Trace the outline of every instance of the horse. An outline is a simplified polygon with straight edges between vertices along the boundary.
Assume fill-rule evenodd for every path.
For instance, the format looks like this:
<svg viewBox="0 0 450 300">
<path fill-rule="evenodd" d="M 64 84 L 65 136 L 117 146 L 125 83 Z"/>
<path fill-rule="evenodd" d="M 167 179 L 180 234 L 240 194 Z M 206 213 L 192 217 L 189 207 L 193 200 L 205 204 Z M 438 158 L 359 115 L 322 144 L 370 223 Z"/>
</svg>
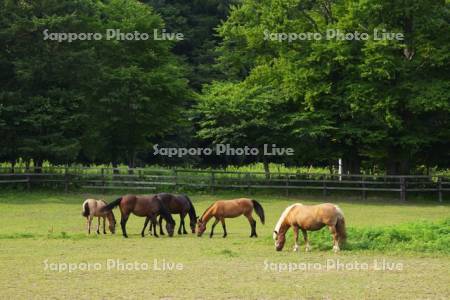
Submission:
<svg viewBox="0 0 450 300">
<path fill-rule="evenodd" d="M 174 220 L 163 204 L 161 200 L 157 195 L 147 196 L 130 195 L 126 195 L 119 198 L 107 205 L 101 210 L 106 211 L 111 211 L 114 207 L 119 206 L 121 213 L 121 225 L 123 236 L 128 239 L 128 236 L 126 230 L 126 224 L 131 213 L 140 217 L 146 217 L 144 226 L 141 232 L 141 236 L 144 237 L 145 229 L 150 220 L 155 228 L 154 233 L 155 237 L 159 237 L 156 233 L 156 217 L 159 213 L 166 221 L 166 229 L 171 237 L 173 236 L 175 224 Z"/>
<path fill-rule="evenodd" d="M 300 203 L 295 203 L 285 209 L 277 223 L 273 233 L 273 238 L 275 241 L 275 247 L 277 251 L 281 251 L 284 246 L 286 233 L 291 226 L 293 227 L 295 242 L 294 251 L 298 251 L 298 231 L 301 230 L 305 241 L 305 249 L 307 252 L 311 250 L 308 239 L 307 231 L 314 231 L 319 230 L 325 226 L 328 226 L 333 238 L 333 251 L 338 252 L 346 239 L 346 228 L 344 215 L 341 209 L 336 204 L 328 203 L 308 206 Z"/>
<path fill-rule="evenodd" d="M 199 219 L 197 223 L 197 230 L 199 238 L 203 234 L 206 229 L 206 225 L 211 218 L 216 217 L 211 229 L 210 238 L 212 238 L 214 229 L 219 221 L 222 223 L 223 231 L 224 231 L 223 238 L 227 236 L 225 221 L 224 218 L 234 218 L 243 215 L 248 218 L 251 228 L 251 233 L 250 237 L 257 237 L 256 228 L 256 222 L 251 215 L 254 209 L 261 221 L 264 225 L 265 219 L 263 207 L 255 200 L 244 198 L 239 199 L 217 201 L 208 208 L 205 211 Z"/>
<path fill-rule="evenodd" d="M 171 214 L 180 214 L 180 225 L 178 230 L 178 234 L 187 234 L 184 218 L 185 218 L 186 214 L 189 214 L 190 222 L 190 227 L 193 234 L 195 234 L 195 230 L 197 218 L 195 208 L 187 195 L 175 195 L 168 193 L 159 193 L 158 196 L 162 202 Z M 162 218 L 160 215 L 159 220 L 160 234 L 164 236 L 164 232 L 162 228 Z M 152 223 L 149 227 L 149 233 L 152 229 Z"/>
<path fill-rule="evenodd" d="M 106 217 L 108 220 L 110 233 L 114 234 L 115 232 L 116 220 L 113 211 L 107 212 L 103 212 L 100 210 L 108 204 L 105 201 L 101 200 L 90 199 L 86 199 L 82 205 L 82 216 L 87 219 L 87 228 L 88 234 L 90 234 L 92 221 L 94 217 L 98 217 L 97 234 L 101 233 L 100 232 L 100 225 L 101 217 L 103 220 L 103 233 L 106 234 L 105 221 Z"/>
</svg>

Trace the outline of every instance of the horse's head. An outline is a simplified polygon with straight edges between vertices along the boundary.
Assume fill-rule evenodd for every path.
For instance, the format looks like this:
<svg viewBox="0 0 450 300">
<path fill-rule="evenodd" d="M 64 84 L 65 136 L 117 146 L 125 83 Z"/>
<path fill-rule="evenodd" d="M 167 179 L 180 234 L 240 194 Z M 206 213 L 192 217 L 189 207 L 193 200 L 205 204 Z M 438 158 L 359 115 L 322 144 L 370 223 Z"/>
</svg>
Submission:
<svg viewBox="0 0 450 300">
<path fill-rule="evenodd" d="M 203 236 L 201 235 L 205 232 L 206 228 L 206 222 L 202 221 L 202 219 L 199 219 L 197 222 L 197 233 L 198 237 Z"/>
<path fill-rule="evenodd" d="M 196 230 L 197 219 L 199 218 L 193 218 L 191 219 L 190 220 L 190 225 L 192 233 L 195 234 Z"/>
<path fill-rule="evenodd" d="M 284 234 L 280 232 L 274 231 L 273 235 L 275 242 L 275 248 L 277 251 L 281 251 L 283 248 L 286 240 L 285 237 L 285 232 Z"/>
<path fill-rule="evenodd" d="M 111 212 L 108 214 L 109 228 L 110 232 L 113 234 L 115 234 L 116 220 L 114 215 L 113 212 Z"/>
<path fill-rule="evenodd" d="M 168 233 L 169 237 L 173 237 L 174 233 L 175 226 L 175 222 L 166 222 L 166 229 Z"/>
</svg>

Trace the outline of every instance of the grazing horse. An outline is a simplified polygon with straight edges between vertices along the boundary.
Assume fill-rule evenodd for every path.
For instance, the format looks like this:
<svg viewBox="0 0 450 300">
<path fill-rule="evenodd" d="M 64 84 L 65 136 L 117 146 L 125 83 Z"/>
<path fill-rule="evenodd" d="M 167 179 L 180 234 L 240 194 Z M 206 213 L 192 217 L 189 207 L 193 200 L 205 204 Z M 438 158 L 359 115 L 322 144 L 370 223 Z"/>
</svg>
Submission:
<svg viewBox="0 0 450 300">
<path fill-rule="evenodd" d="M 137 216 L 146 218 L 143 228 L 141 232 L 141 236 L 144 237 L 145 229 L 150 219 L 152 223 L 155 227 L 154 234 L 157 238 L 158 236 L 156 233 L 156 216 L 160 214 L 167 222 L 166 227 L 170 237 L 172 237 L 174 232 L 175 222 L 174 220 L 157 195 L 149 196 L 126 195 L 117 199 L 103 208 L 102 211 L 111 211 L 114 207 L 119 206 L 121 213 L 121 226 L 123 235 L 126 239 L 128 236 L 126 230 L 126 224 L 131 213 Z"/>
<path fill-rule="evenodd" d="M 245 198 L 217 201 L 208 208 L 205 211 L 198 221 L 197 226 L 198 236 L 200 237 L 206 229 L 206 225 L 211 218 L 216 217 L 211 229 L 210 239 L 213 235 L 214 228 L 220 220 L 224 232 L 223 237 L 225 238 L 227 234 L 225 222 L 224 218 L 232 218 L 244 215 L 249 221 L 251 228 L 251 233 L 250 237 L 257 237 L 256 228 L 256 222 L 251 215 L 254 209 L 261 221 L 263 225 L 265 221 L 264 211 L 260 203 L 255 200 Z"/>
<path fill-rule="evenodd" d="M 97 234 L 101 233 L 100 232 L 100 225 L 101 217 L 103 220 L 103 233 L 106 234 L 105 221 L 106 217 L 108 219 L 110 232 L 114 234 L 115 232 L 116 219 L 112 211 L 108 212 L 103 212 L 100 210 L 108 204 L 102 200 L 88 199 L 83 202 L 82 207 L 82 216 L 87 219 L 87 228 L 88 234 L 90 234 L 92 221 L 94 217 L 98 217 Z"/>
<path fill-rule="evenodd" d="M 168 193 L 159 193 L 158 196 L 161 200 L 164 205 L 171 214 L 180 214 L 180 225 L 178 230 L 178 234 L 187 234 L 184 218 L 188 213 L 190 220 L 190 226 L 192 233 L 195 233 L 195 230 L 197 218 L 195 209 L 191 201 L 187 195 L 175 195 Z M 159 220 L 160 234 L 164 236 L 164 232 L 162 228 L 162 218 L 160 215 Z M 152 228 L 152 224 L 149 225 L 149 231 L 151 232 Z"/>
<path fill-rule="evenodd" d="M 307 235 L 307 231 L 316 231 L 327 225 L 333 237 L 333 251 L 336 252 L 340 250 L 339 246 L 345 242 L 346 238 L 346 229 L 344 215 L 341 209 L 336 205 L 329 203 L 309 206 L 298 203 L 291 205 L 284 210 L 274 229 L 273 238 L 275 241 L 275 246 L 277 251 L 281 251 L 284 245 L 286 232 L 292 225 L 294 232 L 295 242 L 294 251 L 298 251 L 298 233 L 299 229 L 302 231 L 305 243 L 305 251 L 310 251 L 310 247 Z"/>
</svg>

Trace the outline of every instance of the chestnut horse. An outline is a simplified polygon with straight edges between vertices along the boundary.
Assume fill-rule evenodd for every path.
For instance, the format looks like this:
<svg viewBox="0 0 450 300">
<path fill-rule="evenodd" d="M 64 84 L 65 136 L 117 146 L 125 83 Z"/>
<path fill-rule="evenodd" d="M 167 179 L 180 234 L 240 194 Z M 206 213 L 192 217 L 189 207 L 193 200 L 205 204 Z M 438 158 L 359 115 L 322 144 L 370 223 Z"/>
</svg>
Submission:
<svg viewBox="0 0 450 300">
<path fill-rule="evenodd" d="M 263 207 L 255 200 L 244 198 L 238 199 L 217 201 L 208 208 L 205 211 L 198 221 L 197 224 L 198 236 L 200 237 L 206 229 L 206 225 L 211 218 L 216 217 L 211 229 L 210 239 L 213 235 L 214 228 L 220 220 L 224 232 L 223 237 L 225 238 L 227 234 L 225 222 L 224 218 L 232 218 L 244 215 L 249 221 L 251 228 L 251 233 L 250 237 L 257 237 L 256 228 L 256 222 L 251 215 L 254 209 L 261 221 L 264 225 L 265 219 Z"/>
<path fill-rule="evenodd" d="M 175 195 L 168 193 L 159 193 L 158 196 L 167 209 L 171 214 L 180 214 L 180 225 L 178 230 L 178 234 L 187 234 L 184 220 L 186 215 L 189 214 L 191 232 L 195 234 L 195 230 L 197 218 L 195 208 L 191 201 L 187 195 Z M 160 215 L 159 220 L 160 234 L 164 236 L 164 232 L 162 228 L 162 218 Z M 149 225 L 149 231 L 151 232 L 152 228 L 152 224 Z"/>
<path fill-rule="evenodd" d="M 102 211 L 111 211 L 114 207 L 119 206 L 121 213 L 121 226 L 123 235 L 126 239 L 128 236 L 126 230 L 126 224 L 131 213 L 137 216 L 146 218 L 143 228 L 141 232 L 141 236 L 144 237 L 145 229 L 150 219 L 155 227 L 156 227 L 156 217 L 159 213 L 167 222 L 166 226 L 169 236 L 173 236 L 175 221 L 165 207 L 157 195 L 149 196 L 126 195 L 117 199 L 103 208 Z M 156 228 L 154 233 L 157 238 Z"/>
<path fill-rule="evenodd" d="M 106 234 L 105 221 L 106 217 L 108 219 L 110 232 L 114 234 L 115 232 L 116 220 L 114 215 L 112 211 L 108 212 L 103 212 L 100 210 L 108 204 L 105 201 L 101 200 L 90 199 L 86 199 L 82 205 L 82 216 L 87 219 L 87 228 L 88 234 L 90 234 L 92 221 L 94 217 L 98 217 L 97 230 L 97 234 L 101 233 L 100 232 L 100 225 L 101 217 L 103 220 L 103 233 Z"/>
<path fill-rule="evenodd" d="M 273 238 L 275 241 L 275 246 L 277 251 L 281 251 L 284 245 L 286 233 L 291 226 L 293 227 L 295 242 L 294 251 L 298 251 L 298 233 L 299 229 L 302 231 L 305 243 L 305 250 L 310 251 L 310 247 L 307 235 L 307 231 L 314 231 L 319 230 L 327 225 L 333 237 L 333 251 L 336 252 L 340 250 L 340 246 L 346 241 L 346 229 L 344 215 L 341 209 L 336 205 L 329 203 L 309 206 L 298 203 L 292 205 L 291 205 L 284 210 L 274 229 Z"/>
</svg>

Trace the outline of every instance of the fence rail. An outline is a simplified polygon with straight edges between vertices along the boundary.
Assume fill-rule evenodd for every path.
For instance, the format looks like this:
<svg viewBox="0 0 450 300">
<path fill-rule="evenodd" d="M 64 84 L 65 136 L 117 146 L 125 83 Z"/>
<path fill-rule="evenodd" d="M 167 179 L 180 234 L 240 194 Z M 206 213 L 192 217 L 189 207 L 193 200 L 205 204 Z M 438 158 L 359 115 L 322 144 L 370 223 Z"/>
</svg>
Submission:
<svg viewBox="0 0 450 300">
<path fill-rule="evenodd" d="M 367 192 L 385 192 L 398 193 L 401 200 L 405 201 L 408 193 L 435 193 L 439 201 L 443 201 L 444 194 L 450 191 L 450 178 L 445 176 L 434 176 L 392 175 L 388 176 L 372 175 L 353 175 L 294 173 L 275 173 L 267 174 L 263 172 L 239 172 L 202 170 L 168 169 L 163 170 L 116 168 L 75 168 L 51 167 L 30 170 L 23 168 L 0 168 L 0 187 L 16 184 L 25 184 L 28 189 L 38 185 L 53 184 L 63 185 L 65 190 L 80 188 L 84 189 L 111 190 L 115 189 L 134 190 L 155 190 L 159 187 L 184 187 L 208 189 L 212 192 L 218 189 L 230 188 L 239 189 L 263 189 L 284 190 L 287 195 L 293 190 L 321 190 L 325 196 L 332 191 L 347 191 L 360 192 L 363 198 L 367 197 Z"/>
</svg>

